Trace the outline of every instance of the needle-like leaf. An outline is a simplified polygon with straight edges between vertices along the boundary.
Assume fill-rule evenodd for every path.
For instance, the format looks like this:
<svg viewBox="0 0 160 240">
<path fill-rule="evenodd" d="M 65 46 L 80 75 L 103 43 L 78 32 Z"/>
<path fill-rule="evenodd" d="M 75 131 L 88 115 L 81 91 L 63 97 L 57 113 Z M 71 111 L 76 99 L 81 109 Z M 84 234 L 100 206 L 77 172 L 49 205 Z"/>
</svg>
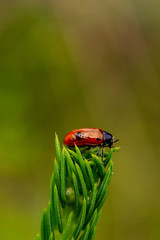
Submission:
<svg viewBox="0 0 160 240">
<path fill-rule="evenodd" d="M 87 154 L 85 154 L 86 158 L 82 155 L 80 149 L 76 146 L 72 150 L 64 147 L 61 149 L 57 135 L 55 135 L 55 143 L 57 158 L 54 163 L 54 172 L 51 179 L 50 188 L 50 201 L 47 210 L 44 208 L 41 224 L 41 235 L 36 235 L 36 240 L 93 240 L 96 233 L 96 225 L 100 216 L 102 207 L 107 196 L 108 186 L 110 182 L 113 170 L 113 163 L 111 159 L 114 152 L 118 150 L 119 148 L 110 149 L 109 151 L 104 153 L 104 164 L 102 163 L 101 158 L 95 155 L 96 151 L 94 150 L 89 150 Z"/>
</svg>

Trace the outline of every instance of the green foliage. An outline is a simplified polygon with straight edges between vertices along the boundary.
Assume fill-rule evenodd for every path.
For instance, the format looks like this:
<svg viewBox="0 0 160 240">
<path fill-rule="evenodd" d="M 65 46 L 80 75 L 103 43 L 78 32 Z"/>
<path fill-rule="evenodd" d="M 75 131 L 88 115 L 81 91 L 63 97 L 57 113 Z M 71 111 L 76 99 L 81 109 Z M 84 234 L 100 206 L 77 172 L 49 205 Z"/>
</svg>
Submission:
<svg viewBox="0 0 160 240">
<path fill-rule="evenodd" d="M 44 209 L 41 222 L 41 239 L 39 235 L 37 235 L 36 240 L 78 240 L 76 239 L 85 240 L 94 239 L 96 231 L 96 225 L 100 216 L 102 207 L 107 195 L 108 186 L 112 175 L 113 169 L 112 154 L 120 148 L 114 148 L 104 153 L 104 164 L 102 163 L 101 158 L 95 155 L 97 149 L 94 149 L 87 151 L 82 155 L 80 149 L 76 146 L 72 150 L 65 147 L 61 150 L 61 149 L 57 135 L 55 137 L 55 145 L 57 157 L 54 163 L 54 172 L 51 179 L 50 190 L 50 201 L 47 209 Z"/>
</svg>

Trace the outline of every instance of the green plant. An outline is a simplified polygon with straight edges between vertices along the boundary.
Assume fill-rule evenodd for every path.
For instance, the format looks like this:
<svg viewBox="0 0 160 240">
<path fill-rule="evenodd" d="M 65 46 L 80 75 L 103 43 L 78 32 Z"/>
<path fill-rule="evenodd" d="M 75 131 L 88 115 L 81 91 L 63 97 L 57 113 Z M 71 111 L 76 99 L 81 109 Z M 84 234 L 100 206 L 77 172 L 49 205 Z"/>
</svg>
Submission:
<svg viewBox="0 0 160 240">
<path fill-rule="evenodd" d="M 85 152 L 82 157 L 81 152 L 77 146 L 71 150 L 65 147 L 61 150 L 61 149 L 57 135 L 55 137 L 55 143 L 57 158 L 54 162 L 54 172 L 51 179 L 50 188 L 50 201 L 46 210 L 44 209 L 41 222 L 41 238 L 38 234 L 35 240 L 74 240 L 78 239 L 83 240 L 93 240 L 96 232 L 96 225 L 100 216 L 102 207 L 107 195 L 108 186 L 112 175 L 113 169 L 112 154 L 120 148 L 115 148 L 109 149 L 109 151 L 104 153 L 104 164 L 102 163 L 101 158 L 95 155 L 97 149 L 93 149 Z"/>
</svg>

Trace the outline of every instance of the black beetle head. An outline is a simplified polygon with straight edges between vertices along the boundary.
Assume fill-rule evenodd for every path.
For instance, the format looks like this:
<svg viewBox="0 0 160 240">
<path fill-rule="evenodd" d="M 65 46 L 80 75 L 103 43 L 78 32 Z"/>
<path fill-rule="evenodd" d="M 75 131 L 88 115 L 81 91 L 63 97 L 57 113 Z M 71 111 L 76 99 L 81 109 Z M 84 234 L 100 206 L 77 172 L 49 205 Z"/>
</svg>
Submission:
<svg viewBox="0 0 160 240">
<path fill-rule="evenodd" d="M 117 142 L 118 141 L 120 140 L 118 139 L 114 141 L 114 137 L 109 133 L 105 131 L 103 131 L 103 144 L 107 146 L 105 147 L 109 147 L 109 148 L 113 147 L 113 143 Z"/>
<path fill-rule="evenodd" d="M 103 141 L 104 145 L 108 145 L 109 148 L 111 148 L 113 144 L 113 136 L 109 133 L 105 131 L 103 131 Z"/>
</svg>

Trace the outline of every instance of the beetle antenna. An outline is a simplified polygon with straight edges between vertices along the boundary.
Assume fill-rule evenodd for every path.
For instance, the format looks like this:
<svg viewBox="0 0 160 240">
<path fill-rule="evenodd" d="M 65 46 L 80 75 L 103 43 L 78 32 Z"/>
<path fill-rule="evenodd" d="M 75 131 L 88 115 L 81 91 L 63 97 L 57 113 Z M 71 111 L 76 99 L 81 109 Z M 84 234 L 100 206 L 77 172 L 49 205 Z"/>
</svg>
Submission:
<svg viewBox="0 0 160 240">
<path fill-rule="evenodd" d="M 118 141 L 120 140 L 118 139 L 113 142 L 114 143 Z"/>
</svg>

